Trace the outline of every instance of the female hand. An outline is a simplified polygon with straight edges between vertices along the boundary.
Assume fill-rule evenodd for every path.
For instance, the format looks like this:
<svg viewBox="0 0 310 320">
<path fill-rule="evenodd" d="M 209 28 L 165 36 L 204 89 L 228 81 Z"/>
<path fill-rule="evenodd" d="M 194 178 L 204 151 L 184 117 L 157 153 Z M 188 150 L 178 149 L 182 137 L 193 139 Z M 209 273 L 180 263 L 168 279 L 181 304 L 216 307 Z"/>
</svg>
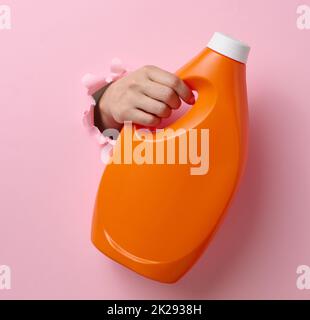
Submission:
<svg viewBox="0 0 310 320">
<path fill-rule="evenodd" d="M 97 122 L 101 122 L 97 126 L 106 129 L 111 128 L 120 129 L 125 121 L 131 121 L 136 124 L 148 127 L 154 127 L 158 126 L 162 118 L 168 118 L 171 114 L 172 110 L 177 109 L 181 106 L 181 99 L 188 104 L 195 104 L 195 98 L 190 88 L 179 78 L 176 75 L 161 69 L 155 66 L 144 66 L 109 85 L 99 102 Z"/>
</svg>

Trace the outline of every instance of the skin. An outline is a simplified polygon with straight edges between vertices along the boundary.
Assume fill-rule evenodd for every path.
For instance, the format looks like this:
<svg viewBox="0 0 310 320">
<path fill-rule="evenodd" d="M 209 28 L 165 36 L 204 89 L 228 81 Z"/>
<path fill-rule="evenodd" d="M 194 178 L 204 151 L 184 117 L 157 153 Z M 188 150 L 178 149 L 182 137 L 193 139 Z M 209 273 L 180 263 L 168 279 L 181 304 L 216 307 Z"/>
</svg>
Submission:
<svg viewBox="0 0 310 320">
<path fill-rule="evenodd" d="M 112 83 L 106 90 L 101 98 L 97 109 L 95 112 L 95 123 L 101 131 L 108 128 L 121 129 L 125 121 L 131 121 L 136 124 L 148 127 L 155 127 L 159 125 L 162 118 L 166 118 L 170 116 L 173 110 L 178 109 L 181 105 L 181 100 L 189 104 L 195 104 L 195 98 L 190 88 L 179 78 L 176 75 L 161 69 L 155 66 L 145 66 Z"/>
</svg>

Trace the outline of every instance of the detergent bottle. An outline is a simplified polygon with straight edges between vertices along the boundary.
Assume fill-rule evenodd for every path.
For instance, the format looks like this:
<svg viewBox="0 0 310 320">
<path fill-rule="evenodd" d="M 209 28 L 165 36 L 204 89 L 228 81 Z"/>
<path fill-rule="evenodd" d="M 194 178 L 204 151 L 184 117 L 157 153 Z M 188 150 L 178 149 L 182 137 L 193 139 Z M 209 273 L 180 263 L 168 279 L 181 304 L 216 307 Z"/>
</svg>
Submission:
<svg viewBox="0 0 310 320">
<path fill-rule="evenodd" d="M 92 231 L 92 242 L 102 253 L 130 269 L 148 278 L 165 283 L 173 283 L 182 277 L 193 265 L 204 251 L 218 227 L 234 195 L 246 161 L 248 130 L 248 115 L 246 77 L 246 63 L 250 49 L 248 45 L 221 33 L 215 33 L 208 45 L 203 50 L 176 73 L 193 90 L 198 94 L 196 102 L 189 111 L 171 125 L 158 132 L 151 131 L 143 137 L 135 125 L 130 132 L 125 126 L 117 139 L 112 159 L 106 167 L 101 180 L 95 203 Z M 208 160 L 202 169 L 192 162 L 186 161 L 187 157 L 194 149 Z M 143 162 L 134 160 L 137 149 L 146 151 L 151 149 L 158 157 L 160 161 L 155 161 L 148 157 Z M 183 159 L 177 163 L 165 161 L 168 156 L 161 157 L 159 150 L 166 150 L 174 144 L 172 155 Z M 189 143 L 193 136 L 198 137 L 196 147 Z"/>
</svg>

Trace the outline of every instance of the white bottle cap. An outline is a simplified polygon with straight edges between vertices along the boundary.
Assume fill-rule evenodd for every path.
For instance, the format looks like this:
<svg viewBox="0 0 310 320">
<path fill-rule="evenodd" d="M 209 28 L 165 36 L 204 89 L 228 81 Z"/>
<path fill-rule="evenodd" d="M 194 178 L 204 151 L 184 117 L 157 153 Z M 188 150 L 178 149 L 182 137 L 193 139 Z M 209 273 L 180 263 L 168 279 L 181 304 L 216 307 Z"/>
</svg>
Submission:
<svg viewBox="0 0 310 320">
<path fill-rule="evenodd" d="M 234 60 L 238 61 L 242 63 L 246 63 L 247 61 L 250 50 L 250 47 L 246 44 L 229 36 L 219 32 L 215 32 L 213 36 L 208 44 L 208 48 L 209 48 L 217 52 Z"/>
</svg>

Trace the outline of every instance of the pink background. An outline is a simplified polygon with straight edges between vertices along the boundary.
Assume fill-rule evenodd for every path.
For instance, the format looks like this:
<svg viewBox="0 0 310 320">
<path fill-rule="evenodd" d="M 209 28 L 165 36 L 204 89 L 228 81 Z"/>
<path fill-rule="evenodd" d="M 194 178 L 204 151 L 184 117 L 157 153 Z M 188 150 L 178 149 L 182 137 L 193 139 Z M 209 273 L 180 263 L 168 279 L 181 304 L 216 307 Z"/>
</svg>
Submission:
<svg viewBox="0 0 310 320">
<path fill-rule="evenodd" d="M 310 240 L 310 153 L 309 149 L 310 131 L 309 80 L 310 30 L 301 31 L 296 26 L 296 7 L 308 1 L 194 0 L 190 1 L 54 0 L 6 0 L 12 11 L 12 31 L 0 31 L 0 101 L 1 105 L 0 128 L 1 161 L 0 166 L 0 264 L 10 265 L 12 272 L 12 291 L 0 291 L 0 299 L 21 298 L 152 299 L 193 299 L 293 298 L 310 299 L 310 291 L 296 289 L 296 267 L 301 264 L 310 264 L 309 246 Z M 215 30 L 225 32 L 251 44 L 252 50 L 248 65 L 248 81 L 251 128 L 248 166 L 238 194 L 223 225 L 206 253 L 188 275 L 175 285 L 164 285 L 147 280 L 110 261 L 98 252 L 90 243 L 90 228 L 94 198 L 103 168 L 96 143 L 89 138 L 81 124 L 81 116 L 88 100 L 79 80 L 85 72 L 105 72 L 112 57 L 118 56 L 133 68 L 146 64 L 154 64 L 173 72 L 204 47 Z"/>
</svg>

